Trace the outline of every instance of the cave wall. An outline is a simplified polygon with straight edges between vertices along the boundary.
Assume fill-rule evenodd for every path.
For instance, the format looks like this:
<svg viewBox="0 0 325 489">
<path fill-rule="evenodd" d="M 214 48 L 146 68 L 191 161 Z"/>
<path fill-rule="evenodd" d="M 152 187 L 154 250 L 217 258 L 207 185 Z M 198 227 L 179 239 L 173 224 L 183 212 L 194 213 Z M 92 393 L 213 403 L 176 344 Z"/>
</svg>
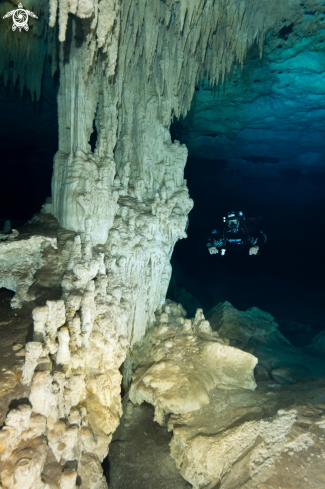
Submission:
<svg viewBox="0 0 325 489">
<path fill-rule="evenodd" d="M 213 85 L 224 79 L 236 60 L 241 65 L 250 46 L 256 41 L 261 55 L 267 30 L 278 26 L 282 17 L 290 18 L 299 8 L 298 2 L 277 2 L 277 10 L 266 1 L 254 0 L 238 3 L 230 1 L 147 1 L 90 0 L 84 1 L 50 0 L 50 30 L 47 24 L 48 3 L 39 4 L 44 33 L 34 29 L 30 60 L 21 60 L 13 43 L 12 51 L 16 58 L 13 72 L 38 98 L 40 93 L 41 67 L 32 80 L 23 74 L 43 41 L 42 52 L 52 53 L 53 71 L 58 60 L 60 75 L 58 101 L 59 145 L 54 160 L 51 209 L 47 207 L 62 227 L 75 232 L 62 282 L 63 298 L 34 309 L 34 341 L 26 345 L 22 382 L 30 387 L 29 402 L 9 412 L 1 436 L 6 449 L 2 459 L 5 467 L 2 483 L 5 487 L 66 487 L 107 488 L 99 463 L 107 454 L 109 442 L 122 412 L 119 369 L 129 349 L 142 338 L 154 319 L 154 313 L 164 301 L 171 273 L 170 259 L 176 240 L 185 237 L 187 216 L 192 207 L 183 173 L 187 155 L 187 147 L 171 140 L 169 129 L 172 117 L 187 114 L 197 82 L 207 75 Z M 53 462 L 52 470 L 45 484 L 41 478 L 42 471 Z M 96 145 L 88 144 L 95 126 L 97 134 Z M 31 450 L 27 463 L 21 453 L 26 446 Z M 35 12 L 34 2 L 25 5 Z M 7 65 L 3 65 L 1 73 L 6 76 Z M 72 468 L 67 463 L 72 460 L 78 461 Z M 7 27 L 5 42 L 11 33 Z M 56 32 L 60 43 L 57 50 Z"/>
</svg>

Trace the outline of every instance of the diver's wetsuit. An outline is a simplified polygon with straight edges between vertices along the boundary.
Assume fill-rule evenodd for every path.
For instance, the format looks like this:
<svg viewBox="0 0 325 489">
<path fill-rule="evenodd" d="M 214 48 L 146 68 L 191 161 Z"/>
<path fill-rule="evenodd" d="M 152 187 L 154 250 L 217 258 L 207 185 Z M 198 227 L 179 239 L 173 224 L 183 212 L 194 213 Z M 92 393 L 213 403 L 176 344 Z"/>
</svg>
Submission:
<svg viewBox="0 0 325 489">
<path fill-rule="evenodd" d="M 230 228 L 226 225 L 221 233 L 216 232 L 208 239 L 207 248 L 214 247 L 218 249 L 222 248 L 226 249 L 230 247 L 234 249 L 246 249 L 253 246 L 259 246 L 259 247 L 265 243 L 267 238 L 265 234 L 261 231 L 254 231 L 249 233 L 245 222 L 241 221 L 240 220 L 238 228 L 235 230 Z"/>
</svg>

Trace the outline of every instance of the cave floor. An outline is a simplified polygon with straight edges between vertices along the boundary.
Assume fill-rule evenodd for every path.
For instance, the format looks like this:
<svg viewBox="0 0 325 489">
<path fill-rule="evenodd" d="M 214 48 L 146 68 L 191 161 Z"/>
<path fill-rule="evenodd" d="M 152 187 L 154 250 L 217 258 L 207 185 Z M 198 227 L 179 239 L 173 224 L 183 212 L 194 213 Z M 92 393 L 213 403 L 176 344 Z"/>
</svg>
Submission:
<svg viewBox="0 0 325 489">
<path fill-rule="evenodd" d="M 274 409 L 296 409 L 297 419 L 292 434 L 293 445 L 284 449 L 276 458 L 274 464 L 266 465 L 250 480 L 237 487 L 220 485 L 220 489 L 325 489 L 325 379 L 315 380 L 289 386 L 281 386 L 274 383 L 267 385 L 259 382 L 257 390 L 248 395 L 253 399 L 265 391 L 265 398 L 274 399 Z M 107 459 L 103 464 L 110 489 L 140 488 L 151 489 L 184 489 L 192 487 L 180 474 L 170 453 L 169 443 L 171 436 L 166 427 L 162 427 L 153 421 L 154 413 L 153 407 L 145 403 L 140 406 L 134 405 L 126 397 L 123 403 L 124 411 L 120 426 L 114 434 Z M 32 309 L 50 297 L 44 295 L 36 301 L 25 303 L 20 310 L 11 309 L 10 303 L 13 293 L 5 289 L 0 289 L 0 421 L 3 425 L 9 406 L 14 408 L 16 403 L 28 397 L 28 388 L 19 383 L 23 359 L 19 352 L 32 337 Z M 296 443 L 297 435 L 301 442 L 300 446 Z M 271 397 L 266 396 L 268 392 L 272 392 Z M 322 360 L 315 358 L 318 363 Z"/>
<path fill-rule="evenodd" d="M 211 402 L 221 402 L 223 395 L 234 397 L 227 410 L 238 409 L 238 397 L 243 392 L 247 402 L 247 395 L 250 399 L 248 411 L 252 410 L 252 416 L 263 398 L 269 417 L 280 408 L 296 410 L 297 418 L 283 450 L 277 454 L 273 463 L 266 462 L 249 481 L 235 486 L 228 482 L 217 487 L 225 489 L 323 489 L 325 485 L 325 428 L 318 423 L 325 418 L 325 381 L 320 379 L 312 382 L 286 386 L 265 382 L 259 383 L 256 391 L 239 390 L 225 391 L 218 389 L 211 391 Z M 106 475 L 110 489 L 124 489 L 128 487 L 151 489 L 182 489 L 194 487 L 181 477 L 170 454 L 169 443 L 171 436 L 166 427 L 162 427 L 153 421 L 154 413 L 153 407 L 145 403 L 140 406 L 128 402 L 124 404 L 124 412 L 120 425 L 113 437 L 108 457 L 109 463 Z M 203 412 L 197 415 L 202 430 L 204 426 L 213 426 L 215 419 L 211 419 Z M 238 471 L 244 471 L 240 461 L 232 469 L 234 474 Z M 206 437 L 213 434 L 207 432 Z"/>
<path fill-rule="evenodd" d="M 325 383 L 323 379 L 307 385 L 301 384 L 301 393 L 298 395 L 299 383 L 294 387 L 297 392 L 297 397 L 302 399 L 289 407 L 297 413 L 297 420 L 287 438 L 286 446 L 281 452 L 276 454 L 275 460 L 271 464 L 266 463 L 264 467 L 250 480 L 237 489 L 323 489 L 325 485 L 325 433 L 324 429 L 325 397 Z M 287 395 L 284 389 L 283 398 Z"/>
<path fill-rule="evenodd" d="M 123 403 L 125 413 L 117 430 L 114 434 L 109 450 L 109 469 L 106 473 L 109 489 L 125 489 L 131 487 L 149 489 L 186 489 L 192 487 L 180 474 L 170 453 L 169 441 L 171 436 L 167 431 L 166 427 L 162 427 L 157 423 L 153 421 L 154 409 L 151 405 L 144 403 L 140 406 L 134 405 L 129 401 Z"/>
</svg>

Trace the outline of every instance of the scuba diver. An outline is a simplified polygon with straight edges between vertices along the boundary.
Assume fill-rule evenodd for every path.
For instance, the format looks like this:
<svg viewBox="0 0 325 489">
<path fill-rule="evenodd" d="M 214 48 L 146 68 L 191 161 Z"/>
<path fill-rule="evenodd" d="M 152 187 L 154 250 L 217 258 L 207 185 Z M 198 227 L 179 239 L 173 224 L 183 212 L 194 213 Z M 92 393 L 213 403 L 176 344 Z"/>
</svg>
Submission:
<svg viewBox="0 0 325 489">
<path fill-rule="evenodd" d="M 227 247 L 230 247 L 236 249 L 248 249 L 248 255 L 255 255 L 259 254 L 259 249 L 261 245 L 265 244 L 267 237 L 263 231 L 256 232 L 254 228 L 263 218 L 248 218 L 246 221 L 243 212 L 239 211 L 231 211 L 223 219 L 225 226 L 219 237 L 217 230 L 212 231 L 212 235 L 209 239 L 207 244 L 208 250 L 210 254 L 217 254 L 221 249 L 221 256 L 225 255 Z M 248 230 L 250 228 L 250 233 Z"/>
</svg>

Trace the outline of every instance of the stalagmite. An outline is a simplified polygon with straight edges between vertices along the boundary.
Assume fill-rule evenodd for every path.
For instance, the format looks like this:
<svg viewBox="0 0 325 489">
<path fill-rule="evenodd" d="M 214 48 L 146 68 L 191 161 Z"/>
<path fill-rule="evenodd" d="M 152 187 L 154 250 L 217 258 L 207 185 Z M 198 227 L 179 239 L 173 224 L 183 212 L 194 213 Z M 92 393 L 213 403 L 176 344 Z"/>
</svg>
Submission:
<svg viewBox="0 0 325 489">
<path fill-rule="evenodd" d="M 38 364 L 38 360 L 41 355 L 42 351 L 42 343 L 34 341 L 27 344 L 26 346 L 26 350 L 24 367 L 22 377 L 22 384 L 29 384 L 33 377 L 35 369 Z"/>
<path fill-rule="evenodd" d="M 33 329 L 33 339 L 35 342 L 43 340 L 45 336 L 46 332 L 46 324 L 48 317 L 48 306 L 41 306 L 43 307 L 38 307 L 34 308 L 32 315 L 33 317 L 34 331 Z"/>
<path fill-rule="evenodd" d="M 52 284 L 61 287 L 62 298 L 43 301 L 32 313 L 34 324 L 33 341 L 27 343 L 21 382 L 29 388 L 28 400 L 8 412 L 0 437 L 1 484 L 5 488 L 61 488 L 104 489 L 107 485 L 100 464 L 107 454 L 110 441 L 122 414 L 120 369 L 128 353 L 124 368 L 126 385 L 133 374 L 134 382 L 129 396 L 136 402 L 151 401 L 155 406 L 157 420 L 162 424 L 167 413 L 185 414 L 209 404 L 209 394 L 212 389 L 255 388 L 253 370 L 257 360 L 254 356 L 231 346 L 212 330 L 201 309 L 191 321 L 179 305 L 164 303 L 171 272 L 170 260 L 176 241 L 186 237 L 187 217 L 193 206 L 184 177 L 187 149 L 177 141 L 172 142 L 169 130 L 172 118 L 186 114 L 190 107 L 196 83 L 205 75 L 213 86 L 229 74 L 234 63 L 243 64 L 249 46 L 258 41 L 260 55 L 267 30 L 279 27 L 280 20 L 294 18 L 299 1 L 283 0 L 276 10 L 270 8 L 268 0 L 249 0 L 240 2 L 208 0 L 138 0 L 50 0 L 32 8 L 41 20 L 34 24 L 28 44 L 21 42 L 24 33 L 12 35 L 8 23 L 0 35 L 7 45 L 6 55 L 0 61 L 0 72 L 6 85 L 9 79 L 15 84 L 19 77 L 21 93 L 25 86 L 36 99 L 40 98 L 42 73 L 46 54 L 51 55 L 53 73 L 58 59 L 60 76 L 58 100 L 59 147 L 54 159 L 51 202 L 47 200 L 42 211 L 32 222 L 44 227 L 44 236 L 18 237 L 0 243 L 0 286 L 15 291 L 12 307 L 19 307 L 26 301 L 35 299 L 31 286 L 49 286 L 53 272 L 40 274 L 46 265 L 45 248 L 56 249 L 57 271 Z M 216 452 L 229 439 L 241 438 L 243 451 L 265 433 L 266 444 L 272 437 L 270 433 L 280 425 L 276 419 L 246 432 L 244 428 L 223 441 L 198 439 L 201 453 Z M 218 483 L 219 472 L 229 470 L 221 460 L 219 465 L 203 474 L 204 483 Z M 202 483 L 192 471 L 193 460 L 188 458 L 184 473 L 199 488 Z M 140 355 L 151 341 L 154 346 L 142 363 Z M 10 2 L 1 2 L 0 15 L 13 6 Z M 183 454 L 174 447 L 173 454 L 180 466 Z M 179 432 L 174 443 L 179 446 L 184 438 Z M 95 126 L 97 138 L 91 148 L 90 142 Z M 285 413 L 286 426 L 292 424 L 292 416 Z M 56 221 L 50 232 L 57 237 L 48 237 L 45 232 Z M 183 381 L 185 390 L 179 390 L 179 375 Z M 240 458 L 239 447 L 232 458 Z"/>
<path fill-rule="evenodd" d="M 2 487 L 31 487 L 48 487 L 40 481 L 43 470 L 52 476 L 70 460 L 77 460 L 79 466 L 69 472 L 63 470 L 58 480 L 59 487 L 74 487 L 77 475 L 83 478 L 83 487 L 107 487 L 99 464 L 107 454 L 111 435 L 117 427 L 122 410 L 120 393 L 121 377 L 119 369 L 126 356 L 127 339 L 120 332 L 126 332 L 128 304 L 120 304 L 106 291 L 107 283 L 102 255 L 95 252 L 84 235 L 84 245 L 80 245 L 81 240 L 75 240 L 79 253 L 74 246 L 69 263 L 69 268 L 62 282 L 66 300 L 47 301 L 46 306 L 34 308 L 33 317 L 35 326 L 34 337 L 40 340 L 27 343 L 25 361 L 22 374 L 22 383 L 30 385 L 29 405 L 20 405 L 18 410 L 9 410 L 4 427 L 1 433 L 6 441 L 1 447 Z M 25 472 L 14 470 L 16 451 L 28 450 L 27 463 L 24 457 L 18 459 L 19 466 L 29 465 Z M 74 341 L 72 348 L 70 333 L 66 323 L 72 328 Z M 80 313 L 83 321 L 80 329 Z M 57 461 L 53 466 L 53 455 Z M 94 284 L 98 277 L 98 287 Z"/>
<path fill-rule="evenodd" d="M 70 340 L 68 328 L 64 327 L 60 329 L 58 333 L 59 347 L 56 358 L 56 363 L 59 365 L 69 365 L 71 360 L 69 345 Z"/>
</svg>

